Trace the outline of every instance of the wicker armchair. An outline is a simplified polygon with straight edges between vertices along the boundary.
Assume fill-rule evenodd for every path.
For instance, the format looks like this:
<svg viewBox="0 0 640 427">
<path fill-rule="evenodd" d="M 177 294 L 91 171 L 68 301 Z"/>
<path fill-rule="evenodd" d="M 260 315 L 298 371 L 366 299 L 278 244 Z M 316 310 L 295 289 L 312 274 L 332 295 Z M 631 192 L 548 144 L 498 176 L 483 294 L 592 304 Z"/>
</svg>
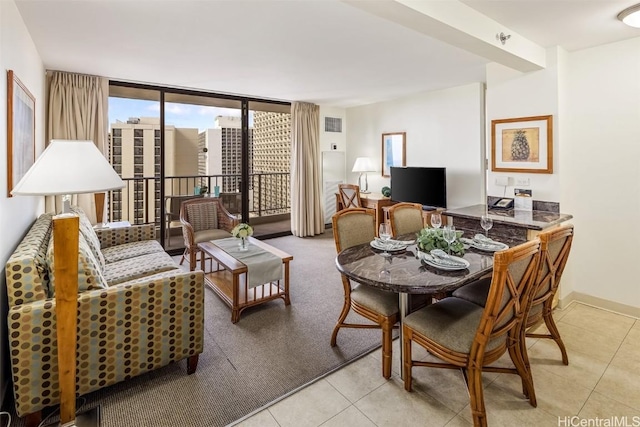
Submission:
<svg viewBox="0 0 640 427">
<path fill-rule="evenodd" d="M 338 187 L 340 198 L 342 205 L 342 209 L 353 208 L 359 208 L 363 207 L 361 202 L 359 186 L 351 184 L 339 184 Z"/>
<path fill-rule="evenodd" d="M 349 278 L 341 274 L 344 290 L 344 303 L 342 311 L 331 337 L 331 346 L 336 347 L 338 331 L 342 328 L 377 328 L 382 330 L 382 365 L 383 377 L 388 379 L 391 375 L 392 359 L 392 329 L 399 319 L 398 295 L 396 293 L 384 291 L 362 284 L 352 287 Z M 337 253 L 347 248 L 372 241 L 375 237 L 375 211 L 371 209 L 356 208 L 342 210 L 333 216 L 333 232 Z M 351 308 L 356 313 L 375 323 L 373 324 L 362 324 L 344 323 Z"/>
<path fill-rule="evenodd" d="M 219 198 L 211 197 L 187 200 L 182 203 L 180 211 L 180 219 L 182 226 L 185 248 L 180 264 L 182 264 L 188 254 L 189 257 L 190 269 L 194 271 L 196 264 L 196 256 L 199 251 L 197 244 L 202 242 L 224 238 L 231 237 L 231 231 L 239 222 L 237 218 L 228 212 L 221 202 Z"/>
<path fill-rule="evenodd" d="M 393 237 L 406 234 L 419 232 L 424 226 L 422 211 L 422 205 L 415 203 L 397 203 L 397 204 L 390 206 L 388 210 L 389 220 L 391 227 L 391 232 Z"/>
<path fill-rule="evenodd" d="M 541 260 L 532 303 L 524 327 L 527 329 L 537 325 L 543 320 L 549 332 L 548 334 L 526 333 L 526 337 L 553 339 L 559 347 L 564 365 L 568 365 L 568 358 L 566 349 L 552 315 L 553 309 L 552 305 L 565 266 L 569 255 L 574 234 L 574 225 L 569 224 L 540 233 L 538 237 L 541 242 Z M 483 307 L 486 303 L 491 278 L 474 281 L 455 291 L 452 296 L 465 299 Z M 526 346 L 523 341 L 523 352 L 526 352 Z"/>
<path fill-rule="evenodd" d="M 501 372 L 518 374 L 521 378 L 524 393 L 533 407 L 537 406 L 531 371 L 526 354 L 520 344 L 525 340 L 523 320 L 531 304 L 540 257 L 540 241 L 536 239 L 494 254 L 494 272 L 486 304 L 482 307 L 461 298 L 449 297 L 408 315 L 403 321 L 403 340 L 404 386 L 407 391 L 411 391 L 412 383 L 411 369 L 415 366 L 421 366 L 461 370 L 467 384 L 474 426 L 488 426 L 483 395 L 482 372 Z M 437 362 L 412 360 L 412 343 L 418 344 L 443 362 Z M 508 351 L 515 368 L 489 366 Z"/>
</svg>

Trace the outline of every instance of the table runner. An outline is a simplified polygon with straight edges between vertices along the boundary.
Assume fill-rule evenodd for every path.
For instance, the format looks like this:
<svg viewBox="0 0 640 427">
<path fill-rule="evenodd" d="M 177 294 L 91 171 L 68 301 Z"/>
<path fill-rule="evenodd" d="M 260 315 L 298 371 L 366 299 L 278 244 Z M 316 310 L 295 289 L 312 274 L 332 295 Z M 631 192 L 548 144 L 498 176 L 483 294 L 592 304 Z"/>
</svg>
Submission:
<svg viewBox="0 0 640 427">
<path fill-rule="evenodd" d="M 239 239 L 232 237 L 213 241 L 214 244 L 247 266 L 247 277 L 248 287 L 251 288 L 282 279 L 282 259 L 274 254 L 248 242 L 248 251 L 239 251 Z"/>
</svg>

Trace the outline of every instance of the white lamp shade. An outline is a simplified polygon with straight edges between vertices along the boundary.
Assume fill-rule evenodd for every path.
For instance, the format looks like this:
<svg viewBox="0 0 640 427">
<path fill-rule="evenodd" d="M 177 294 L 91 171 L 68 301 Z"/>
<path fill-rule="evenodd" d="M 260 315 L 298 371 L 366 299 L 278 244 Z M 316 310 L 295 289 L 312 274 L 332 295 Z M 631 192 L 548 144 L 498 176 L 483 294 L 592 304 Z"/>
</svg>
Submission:
<svg viewBox="0 0 640 427">
<path fill-rule="evenodd" d="M 640 4 L 637 4 L 628 8 L 624 10 L 618 14 L 618 19 L 627 25 L 632 26 L 630 27 L 640 28 Z"/>
<path fill-rule="evenodd" d="M 371 172 L 375 171 L 375 167 L 373 163 L 369 157 L 358 157 L 355 162 L 353 167 L 352 172 Z"/>
<path fill-rule="evenodd" d="M 102 192 L 115 189 L 123 188 L 125 184 L 92 141 L 53 140 L 14 188 L 10 194 L 17 195 L 63 195 Z"/>
</svg>

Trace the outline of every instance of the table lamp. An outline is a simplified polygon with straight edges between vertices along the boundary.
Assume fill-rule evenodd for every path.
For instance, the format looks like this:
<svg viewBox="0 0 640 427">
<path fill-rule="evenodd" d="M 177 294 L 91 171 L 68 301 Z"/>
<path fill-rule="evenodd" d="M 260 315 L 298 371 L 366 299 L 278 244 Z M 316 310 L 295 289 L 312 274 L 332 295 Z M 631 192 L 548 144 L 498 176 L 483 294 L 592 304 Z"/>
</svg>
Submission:
<svg viewBox="0 0 640 427">
<path fill-rule="evenodd" d="M 371 172 L 375 171 L 375 167 L 373 163 L 369 157 L 358 157 L 355 162 L 353 167 L 352 172 L 359 172 L 358 184 L 360 188 L 360 193 L 369 193 L 368 189 L 367 172 Z M 361 178 L 364 173 L 365 180 L 364 189 L 361 183 Z"/>
<path fill-rule="evenodd" d="M 53 218 L 53 230 L 54 248 L 56 287 L 55 297 L 56 303 L 56 319 L 58 350 L 58 361 L 60 396 L 60 426 L 99 426 L 99 406 L 76 417 L 75 387 L 77 327 L 78 256 L 79 252 L 79 217 L 70 211 L 71 194 L 102 192 L 125 187 L 124 183 L 92 141 L 52 140 L 48 146 L 10 193 L 14 195 L 32 196 L 63 195 L 63 212 Z"/>
</svg>

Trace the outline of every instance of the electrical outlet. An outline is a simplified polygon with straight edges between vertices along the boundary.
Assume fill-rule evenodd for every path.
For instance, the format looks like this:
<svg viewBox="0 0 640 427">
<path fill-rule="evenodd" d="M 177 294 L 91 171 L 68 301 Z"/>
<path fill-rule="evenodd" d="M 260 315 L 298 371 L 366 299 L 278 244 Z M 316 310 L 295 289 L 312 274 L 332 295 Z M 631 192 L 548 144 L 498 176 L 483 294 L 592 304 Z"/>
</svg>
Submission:
<svg viewBox="0 0 640 427">
<path fill-rule="evenodd" d="M 497 176 L 495 179 L 495 185 L 498 186 L 508 186 L 509 177 L 505 176 Z"/>
<path fill-rule="evenodd" d="M 333 143 L 332 145 L 331 143 L 331 150 L 337 150 L 337 144 Z"/>
<path fill-rule="evenodd" d="M 530 184 L 530 179 L 528 178 L 516 178 L 516 185 L 519 186 L 529 186 Z"/>
</svg>

